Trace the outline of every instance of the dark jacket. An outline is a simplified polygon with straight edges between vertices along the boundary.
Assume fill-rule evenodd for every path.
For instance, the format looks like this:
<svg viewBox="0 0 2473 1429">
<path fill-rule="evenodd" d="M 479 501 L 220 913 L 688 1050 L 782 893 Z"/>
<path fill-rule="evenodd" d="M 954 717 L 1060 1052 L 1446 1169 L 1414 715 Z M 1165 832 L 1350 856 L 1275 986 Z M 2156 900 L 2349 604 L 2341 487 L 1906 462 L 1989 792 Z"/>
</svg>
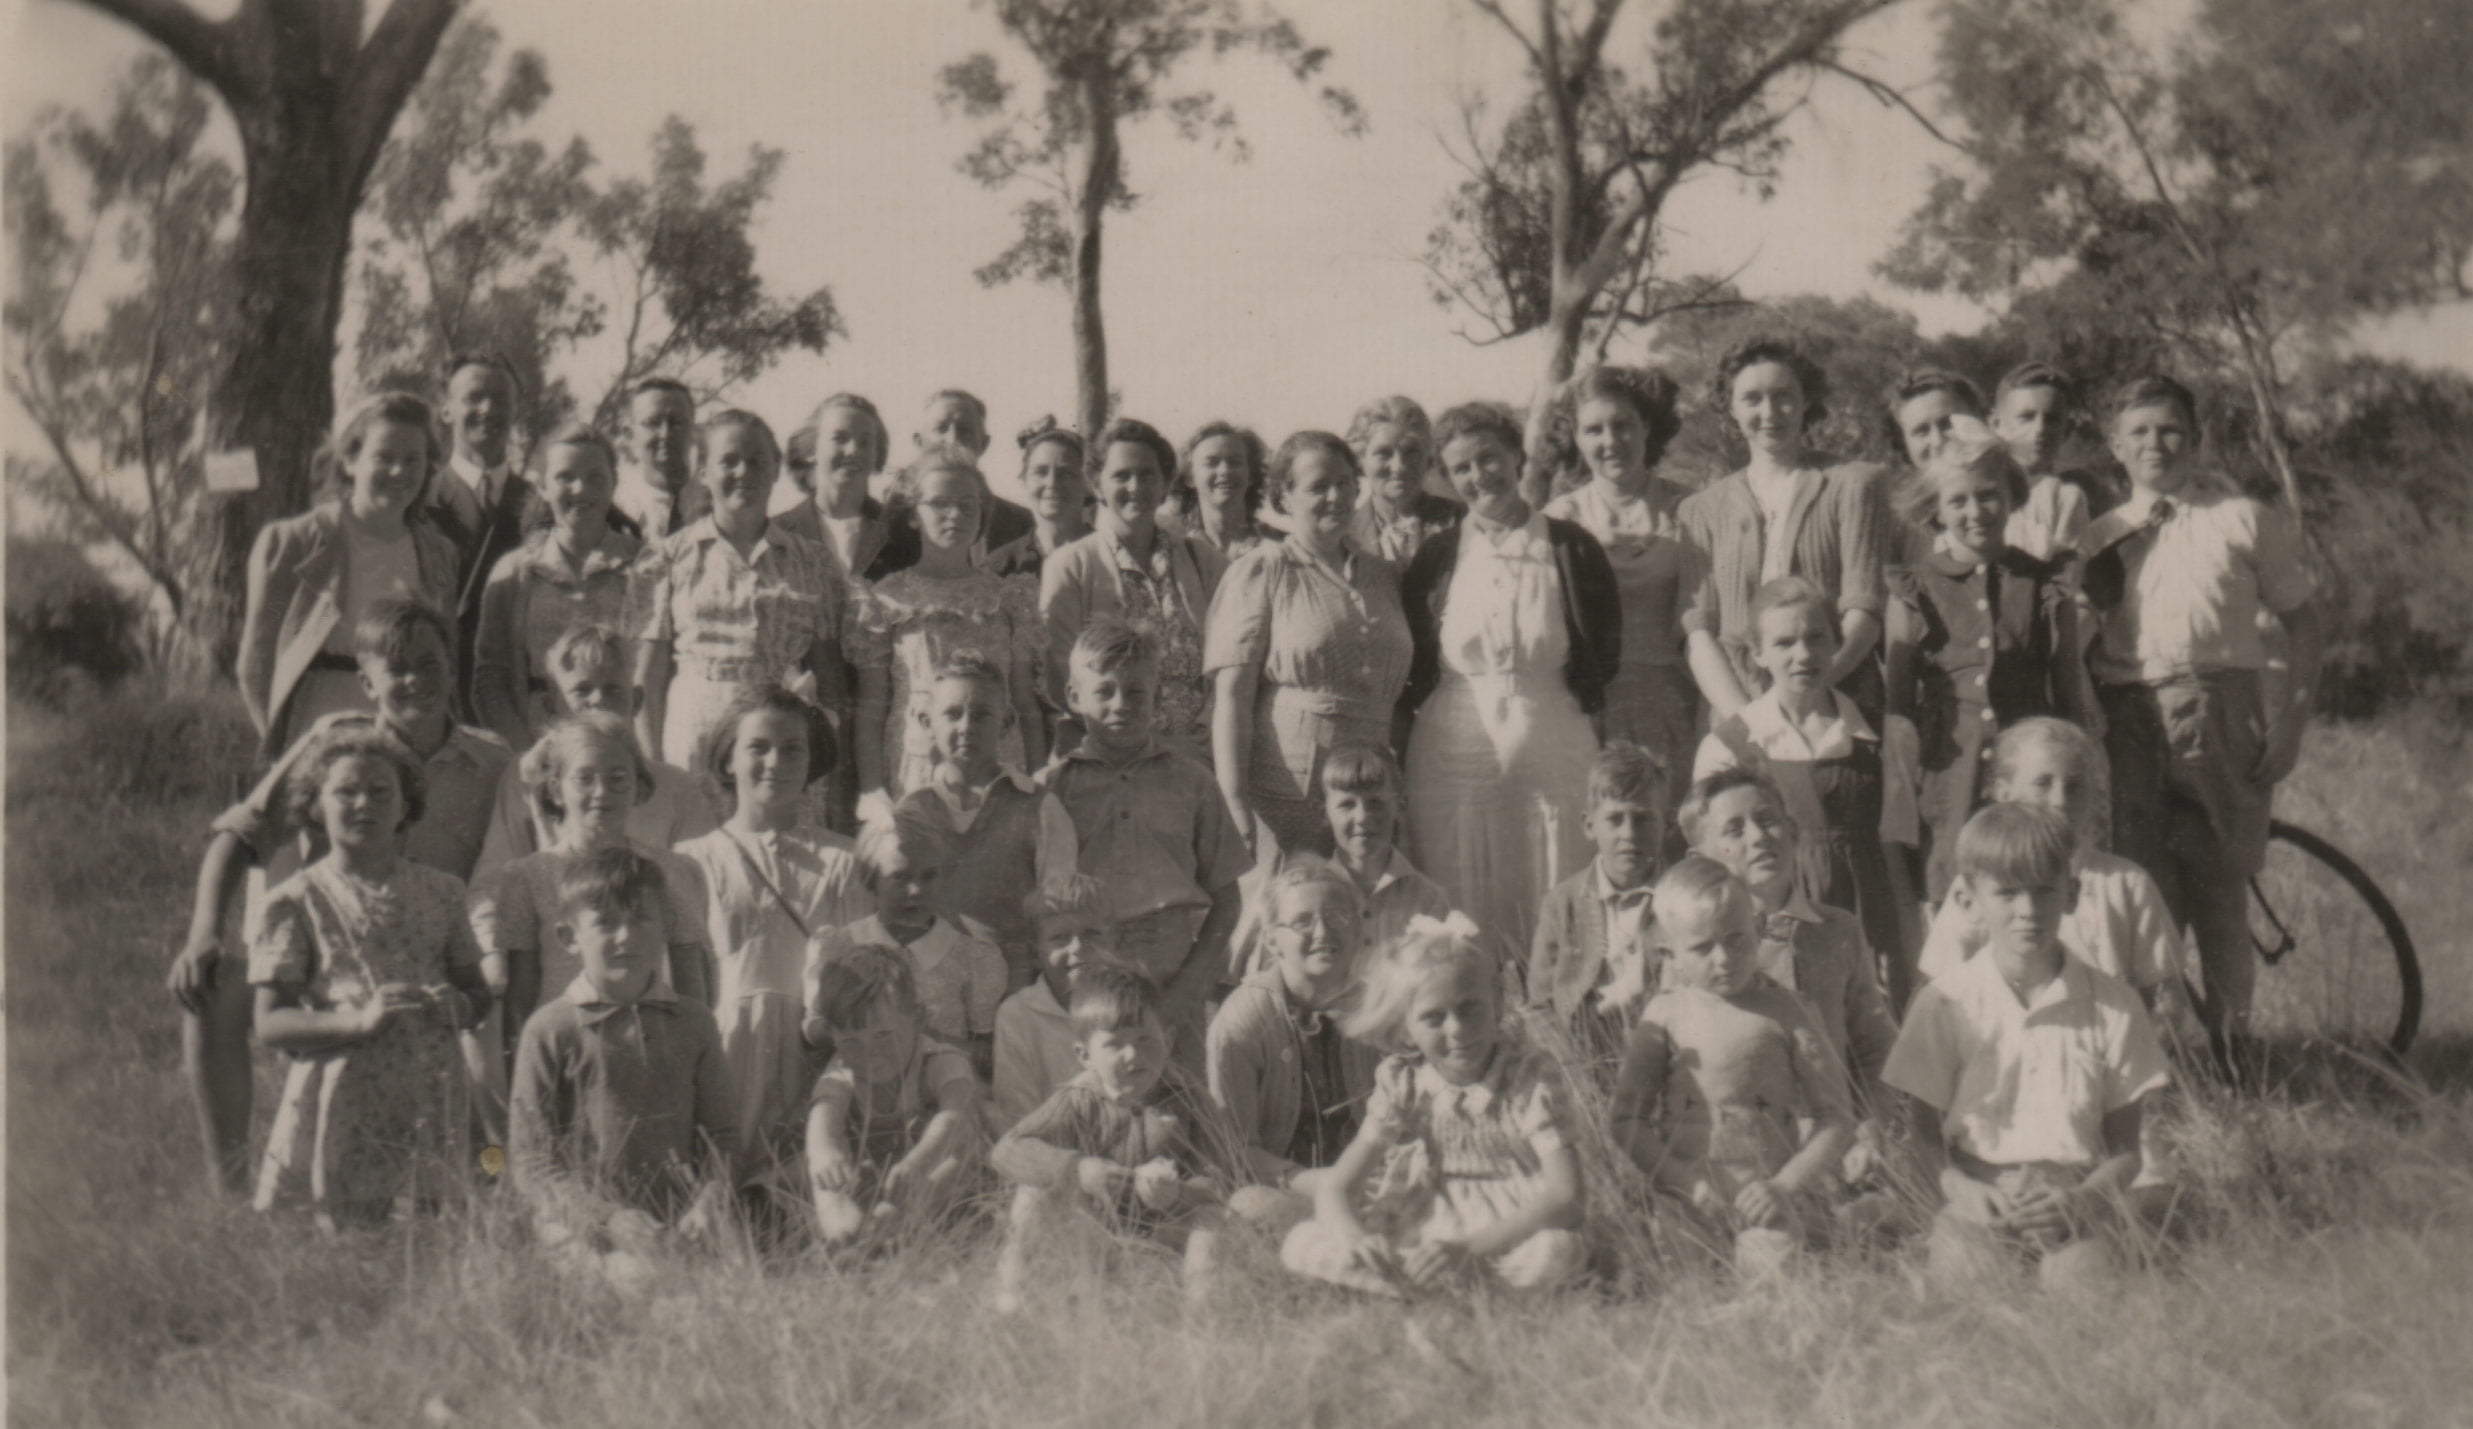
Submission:
<svg viewBox="0 0 2473 1429">
<path fill-rule="evenodd" d="M 1618 667 L 1621 650 L 1621 598 L 1611 564 L 1597 540 L 1577 524 L 1548 517 L 1547 531 L 1559 574 L 1563 609 L 1569 642 L 1565 681 L 1583 711 L 1593 716 L 1602 711 L 1606 688 Z M 1413 715 L 1441 680 L 1440 633 L 1444 604 L 1450 588 L 1466 522 L 1427 538 L 1403 577 L 1401 593 L 1412 635 L 1412 664 L 1397 707 L 1396 725 L 1401 749 Z"/>
</svg>

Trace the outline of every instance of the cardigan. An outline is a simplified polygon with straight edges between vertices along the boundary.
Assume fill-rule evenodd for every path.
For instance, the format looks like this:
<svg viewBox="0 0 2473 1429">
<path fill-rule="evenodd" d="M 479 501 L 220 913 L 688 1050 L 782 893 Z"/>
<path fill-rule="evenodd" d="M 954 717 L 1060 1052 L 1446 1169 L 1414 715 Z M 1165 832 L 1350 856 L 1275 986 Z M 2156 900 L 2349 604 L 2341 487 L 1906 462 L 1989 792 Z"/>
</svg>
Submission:
<svg viewBox="0 0 2473 1429">
<path fill-rule="evenodd" d="M 1611 564 L 1597 540 L 1575 523 L 1547 517 L 1547 535 L 1554 552 L 1569 645 L 1564 679 L 1583 711 L 1593 716 L 1602 710 L 1606 688 L 1619 666 L 1621 653 L 1621 596 Z M 1428 537 L 1407 569 L 1400 592 L 1412 634 L 1412 660 L 1395 716 L 1395 741 L 1404 749 L 1406 731 L 1416 711 L 1441 681 L 1441 618 L 1458 557 L 1465 522 Z"/>
<path fill-rule="evenodd" d="M 285 748 L 287 703 L 342 616 L 344 565 L 349 543 L 343 528 L 344 510 L 340 503 L 325 503 L 302 515 L 268 523 L 258 531 L 247 567 L 246 612 L 234 669 L 244 704 L 260 735 L 259 763 L 270 763 Z M 460 556 L 450 535 L 422 513 L 407 520 L 423 596 L 444 612 L 455 598 Z"/>
</svg>

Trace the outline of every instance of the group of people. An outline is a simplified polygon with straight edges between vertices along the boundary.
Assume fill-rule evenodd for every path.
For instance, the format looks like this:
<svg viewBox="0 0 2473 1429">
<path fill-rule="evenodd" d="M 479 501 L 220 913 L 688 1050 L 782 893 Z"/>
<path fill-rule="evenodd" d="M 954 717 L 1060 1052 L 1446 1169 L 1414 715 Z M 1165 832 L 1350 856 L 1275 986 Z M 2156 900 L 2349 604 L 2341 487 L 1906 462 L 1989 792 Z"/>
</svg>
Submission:
<svg viewBox="0 0 2473 1429">
<path fill-rule="evenodd" d="M 334 499 L 259 534 L 237 671 L 266 770 L 211 830 L 187 942 L 172 968 L 212 1175 L 236 1192 L 250 1181 L 251 1039 L 285 1054 L 284 1092 L 254 1174 L 256 1201 L 366 1223 L 459 1195 L 473 1173 L 509 1181 L 558 1255 L 623 1280 L 730 1215 L 833 1247 L 951 1229 L 996 1179 L 1012 1186 L 995 1298 L 1018 1306 L 1038 1260 L 1095 1226 L 1171 1244 L 1204 1294 L 1235 1244 L 1271 1243 L 1294 1272 L 1389 1295 L 1482 1278 L 1533 1289 L 1584 1275 L 1583 1153 L 1635 1169 L 1657 1214 L 1727 1244 L 1747 1274 L 1929 1213 L 1931 1264 L 1957 1273 L 2029 1259 L 2058 1275 L 2108 1264 L 2112 1231 L 2154 1211 L 2166 1179 L 2143 1108 L 2167 1080 L 2151 1008 L 2198 952 L 2199 1012 L 2220 1040 L 2241 1036 L 2249 982 L 2241 887 L 2262 856 L 2269 796 L 2298 753 L 2319 642 L 2296 525 L 2204 469 L 2192 394 L 2160 375 L 2125 382 L 2100 416 L 2122 474 L 2062 469 L 2074 385 L 2034 364 L 1982 392 L 1950 372 L 1910 374 L 1886 402 L 1911 470 L 1835 461 L 1808 445 L 1827 383 L 1793 345 L 1764 339 L 1725 356 L 1711 394 L 1749 449 L 1743 468 L 1694 492 L 1655 474 L 1679 421 L 1675 384 L 1651 371 L 1598 367 L 1557 393 L 1541 453 L 1508 407 L 1385 399 L 1277 446 L 1218 421 L 1178 448 L 1143 421 L 1022 431 L 1020 507 L 990 491 L 986 409 L 960 390 L 929 398 L 903 464 L 873 403 L 837 392 L 790 434 L 657 378 L 629 392 L 619 440 L 579 423 L 538 441 L 529 480 L 510 468 L 517 392 L 503 363 L 456 358 L 439 408 L 402 392 L 364 403 L 333 434 Z"/>
</svg>

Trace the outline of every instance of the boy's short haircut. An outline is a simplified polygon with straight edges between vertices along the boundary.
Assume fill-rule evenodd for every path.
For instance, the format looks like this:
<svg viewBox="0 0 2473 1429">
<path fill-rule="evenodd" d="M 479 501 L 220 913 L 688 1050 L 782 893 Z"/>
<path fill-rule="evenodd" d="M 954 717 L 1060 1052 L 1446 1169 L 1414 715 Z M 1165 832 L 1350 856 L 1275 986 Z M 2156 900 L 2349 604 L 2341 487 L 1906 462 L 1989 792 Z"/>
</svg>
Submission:
<svg viewBox="0 0 2473 1429">
<path fill-rule="evenodd" d="M 557 428 L 540 446 L 537 470 L 546 471 L 549 454 L 559 447 L 580 447 L 597 451 L 610 471 L 615 475 L 618 465 L 616 448 L 609 438 L 589 423 L 573 420 Z"/>
<path fill-rule="evenodd" d="M 587 909 L 610 917 L 648 916 L 658 921 L 666 917 L 667 885 L 661 870 L 653 860 L 631 847 L 610 847 L 578 855 L 561 867 L 556 886 L 556 902 L 559 918 L 565 919 Z"/>
<path fill-rule="evenodd" d="M 996 692 L 1001 713 L 1011 719 L 1010 692 L 1008 678 L 995 662 L 979 649 L 965 648 L 948 652 L 935 664 L 923 689 L 932 690 L 935 685 L 948 680 L 965 680 L 988 686 Z"/>
<path fill-rule="evenodd" d="M 1968 421 L 1933 458 L 1903 482 L 1896 502 L 1904 519 L 1927 530 L 1940 530 L 1939 502 L 1946 484 L 1963 476 L 1992 476 L 1999 484 L 2012 511 L 2025 501 L 2028 485 L 2024 471 L 2005 443 L 1979 422 Z"/>
<path fill-rule="evenodd" d="M 375 726 L 353 723 L 329 729 L 317 737 L 317 743 L 294 763 L 285 778 L 284 813 L 293 828 L 319 828 L 316 803 L 326 775 L 336 761 L 349 756 L 368 756 L 386 760 L 396 768 L 405 807 L 404 827 L 418 823 L 426 808 L 426 778 L 422 761 L 398 739 Z"/>
<path fill-rule="evenodd" d="M 569 627 L 554 640 L 544 654 L 544 666 L 554 676 L 586 669 L 613 667 L 624 677 L 628 672 L 630 651 L 625 638 L 606 626 L 588 623 Z"/>
<path fill-rule="evenodd" d="M 1729 905 L 1739 899 L 1750 907 L 1750 891 L 1734 872 L 1712 858 L 1694 854 L 1681 859 L 1658 878 L 1651 897 L 1652 916 L 1657 929 L 1669 928 L 1687 914 L 1706 913 Z"/>
<path fill-rule="evenodd" d="M 1130 623 L 1105 617 L 1091 621 L 1076 638 L 1070 652 L 1069 665 L 1084 667 L 1094 674 L 1118 674 L 1135 669 L 1157 670 L 1159 656 L 1156 642 L 1146 631 Z"/>
<path fill-rule="evenodd" d="M 1955 871 L 1961 879 L 1982 879 L 2002 887 L 2048 888 L 2063 885 L 2071 874 L 2076 844 L 2075 832 L 2063 816 L 2044 807 L 2013 803 L 1993 803 L 1976 812 L 1961 829 L 1955 848 Z"/>
<path fill-rule="evenodd" d="M 1026 918 L 1036 925 L 1052 918 L 1072 916 L 1102 925 L 1112 924 L 1104 885 L 1094 877 L 1080 872 L 1055 876 L 1033 888 L 1024 898 L 1023 907 Z"/>
<path fill-rule="evenodd" d="M 1678 809 L 1678 822 L 1687 844 L 1697 847 L 1701 841 L 1709 811 L 1719 797 L 1738 788 L 1759 789 L 1782 815 L 1787 809 L 1782 791 L 1768 775 L 1748 766 L 1731 766 L 1694 782 Z"/>
<path fill-rule="evenodd" d="M 1325 755 L 1321 773 L 1325 792 L 1363 793 L 1387 790 L 1396 794 L 1402 787 L 1402 774 L 1388 753 L 1370 744 L 1348 743 L 1336 746 Z"/>
<path fill-rule="evenodd" d="M 630 720 L 609 710 L 586 710 L 568 713 L 553 720 L 535 742 L 518 760 L 519 775 L 536 807 L 553 822 L 564 818 L 567 811 L 560 805 L 557 786 L 574 760 L 594 747 L 622 748 L 628 755 L 635 784 L 635 802 L 640 805 L 650 800 L 653 792 L 653 771 L 636 739 Z"/>
<path fill-rule="evenodd" d="M 436 638 L 445 654 L 452 681 L 457 645 L 454 627 L 446 615 L 429 603 L 407 596 L 387 596 L 371 603 L 352 632 L 355 660 L 377 660 L 388 666 L 398 666 L 408 659 L 418 632 L 425 630 Z"/>
<path fill-rule="evenodd" d="M 1790 575 L 1767 582 L 1758 588 L 1752 600 L 1748 624 L 1755 637 L 1765 616 L 1777 610 L 1810 608 L 1819 611 L 1833 636 L 1842 640 L 1843 634 L 1836 602 L 1818 586 L 1804 577 Z"/>
<path fill-rule="evenodd" d="M 820 972 L 816 1011 L 829 1028 L 845 1030 L 862 1026 L 877 1007 L 888 1001 L 901 1012 L 915 1012 L 919 1004 L 914 974 L 902 952 L 891 945 L 871 943 L 850 948 L 826 963 Z"/>
<path fill-rule="evenodd" d="M 1525 454 L 1525 433 L 1518 413 L 1506 403 L 1473 400 L 1456 405 L 1443 412 L 1434 422 L 1433 447 L 1438 460 L 1443 449 L 1463 437 L 1480 434 L 1490 436 L 1516 455 Z"/>
<path fill-rule="evenodd" d="M 2036 388 L 2048 388 L 2059 394 L 2060 406 L 2067 408 L 2075 398 L 2074 384 L 2062 370 L 2052 364 L 2037 360 L 2029 360 L 2009 369 L 1996 384 L 1993 400 L 1995 407 L 2013 391 Z"/>
<path fill-rule="evenodd" d="M 1587 805 L 1592 809 L 1603 803 L 1615 802 L 1662 809 L 1666 776 L 1657 758 L 1641 746 L 1626 740 L 1608 741 L 1592 763 L 1586 788 Z"/>
<path fill-rule="evenodd" d="M 1134 968 L 1115 964 L 1101 964 L 1086 968 L 1072 993 L 1069 1017 L 1077 1043 L 1103 1032 L 1135 1031 L 1149 1020 L 1163 1020 L 1157 988 L 1149 978 Z"/>
<path fill-rule="evenodd" d="M 736 794 L 734 779 L 730 769 L 741 724 L 747 716 L 762 709 L 784 714 L 803 723 L 809 746 L 806 783 L 812 785 L 835 769 L 840 751 L 829 719 L 819 707 L 777 682 L 766 681 L 742 688 L 727 704 L 706 735 L 700 754 L 700 765 L 734 806 Z"/>
<path fill-rule="evenodd" d="M 880 876 L 884 861 L 895 852 L 932 853 L 939 861 L 939 866 L 950 869 L 954 861 L 956 844 L 949 830 L 935 822 L 897 814 L 891 817 L 872 819 L 863 824 L 856 840 L 856 855 L 872 888 Z"/>
<path fill-rule="evenodd" d="M 2185 420 L 2195 425 L 2197 420 L 2197 400 L 2189 388 L 2171 377 L 2161 373 L 2147 373 L 2131 377 L 2114 388 L 2107 404 L 2105 416 L 2108 426 L 2125 413 L 2139 407 L 2169 403 L 2178 406 Z"/>
<path fill-rule="evenodd" d="M 1273 926 L 1284 895 L 1293 889 L 1324 887 L 1339 891 L 1352 921 L 1361 919 L 1364 911 L 1364 897 L 1354 878 L 1332 861 L 1314 854 L 1299 854 L 1284 859 L 1272 874 L 1263 890 L 1261 907 L 1267 923 Z"/>
</svg>

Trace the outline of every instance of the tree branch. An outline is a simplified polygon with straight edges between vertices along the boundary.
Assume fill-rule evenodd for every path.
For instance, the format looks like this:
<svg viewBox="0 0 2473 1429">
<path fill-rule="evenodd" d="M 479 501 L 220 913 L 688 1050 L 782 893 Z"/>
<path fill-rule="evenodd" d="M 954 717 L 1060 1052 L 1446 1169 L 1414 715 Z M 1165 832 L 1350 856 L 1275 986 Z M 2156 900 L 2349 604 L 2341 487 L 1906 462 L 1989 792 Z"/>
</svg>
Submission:
<svg viewBox="0 0 2473 1429">
<path fill-rule="evenodd" d="M 343 91 L 339 115 L 354 168 L 352 178 L 355 191 L 361 186 L 393 121 L 421 77 L 462 0 L 393 0 L 355 59 Z"/>
<path fill-rule="evenodd" d="M 1480 13 L 1491 18 L 1518 42 L 1542 77 L 1547 76 L 1546 63 L 1537 46 L 1516 24 L 1495 0 L 1469 0 L 1470 4 Z"/>
<path fill-rule="evenodd" d="M 1949 137 L 1897 88 L 1872 76 L 1860 72 L 1834 59 L 1824 58 L 1815 62 L 1818 69 L 1840 75 L 1862 87 L 1884 106 L 1902 110 L 1933 138 L 1946 146 L 1971 155 L 1973 151 L 1964 144 Z"/>
<path fill-rule="evenodd" d="M 235 111 L 257 97 L 257 89 L 235 50 L 228 22 L 209 21 L 181 0 L 84 0 L 90 6 L 135 29 L 171 53 L 176 60 L 216 90 Z"/>
</svg>

